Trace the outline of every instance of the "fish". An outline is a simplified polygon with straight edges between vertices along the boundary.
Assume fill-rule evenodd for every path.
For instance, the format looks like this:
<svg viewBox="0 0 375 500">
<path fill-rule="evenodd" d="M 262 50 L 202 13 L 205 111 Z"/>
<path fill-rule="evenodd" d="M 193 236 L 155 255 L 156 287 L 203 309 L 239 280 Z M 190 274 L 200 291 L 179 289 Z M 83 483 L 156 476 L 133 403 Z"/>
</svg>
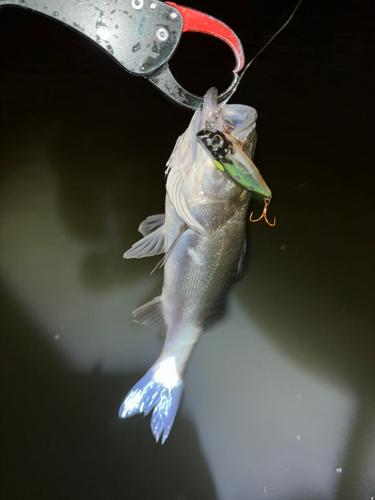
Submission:
<svg viewBox="0 0 375 500">
<path fill-rule="evenodd" d="M 178 139 L 167 165 L 165 214 L 149 216 L 140 226 L 139 230 L 143 237 L 124 254 L 125 258 L 141 258 L 165 253 L 160 265 L 164 265 L 164 274 L 162 294 L 133 312 L 134 321 L 165 334 L 165 341 L 160 355 L 154 364 L 129 392 L 120 407 L 119 418 L 127 418 L 139 413 L 146 415 L 152 411 L 151 430 L 156 440 L 164 444 L 171 430 L 180 402 L 183 390 L 186 365 L 201 334 L 224 314 L 228 289 L 242 277 L 245 263 L 249 204 L 252 192 L 256 192 L 265 197 L 272 194 L 252 161 L 256 145 L 256 110 L 250 106 L 230 104 L 217 105 L 217 89 L 212 88 L 205 94 L 203 107 L 195 112 L 187 129 Z"/>
</svg>

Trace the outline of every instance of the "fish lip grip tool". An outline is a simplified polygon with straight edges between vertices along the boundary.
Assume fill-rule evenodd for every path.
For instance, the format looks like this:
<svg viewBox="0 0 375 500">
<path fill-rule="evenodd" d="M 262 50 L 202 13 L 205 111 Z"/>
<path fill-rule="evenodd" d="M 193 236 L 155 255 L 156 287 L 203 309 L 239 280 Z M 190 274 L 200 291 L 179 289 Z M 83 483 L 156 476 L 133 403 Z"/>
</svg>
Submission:
<svg viewBox="0 0 375 500">
<path fill-rule="evenodd" d="M 235 89 L 238 81 L 238 73 L 244 66 L 244 54 L 240 40 L 226 24 L 205 13 L 169 2 L 165 3 L 159 0 L 0 0 L 0 6 L 17 6 L 43 14 L 66 25 L 92 40 L 111 56 L 125 69 L 132 74 L 145 77 L 172 101 L 189 109 L 200 109 L 204 98 L 194 95 L 180 86 L 171 73 L 168 63 L 176 50 L 183 32 L 194 31 L 214 36 L 226 42 L 232 49 L 236 58 L 236 66 L 233 71 L 234 78 L 229 88 L 218 97 L 218 103 L 228 99 Z"/>
</svg>

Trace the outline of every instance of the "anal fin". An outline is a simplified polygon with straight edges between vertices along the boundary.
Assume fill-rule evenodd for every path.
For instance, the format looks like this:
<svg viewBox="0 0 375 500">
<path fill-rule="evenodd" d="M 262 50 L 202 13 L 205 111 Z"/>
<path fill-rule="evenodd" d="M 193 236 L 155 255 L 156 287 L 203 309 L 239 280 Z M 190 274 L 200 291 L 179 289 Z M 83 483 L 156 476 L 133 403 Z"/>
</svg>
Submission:
<svg viewBox="0 0 375 500">
<path fill-rule="evenodd" d="M 135 322 L 140 324 L 154 329 L 162 334 L 166 334 L 167 327 L 164 316 L 162 303 L 160 295 L 151 301 L 134 310 L 132 314 Z"/>
</svg>

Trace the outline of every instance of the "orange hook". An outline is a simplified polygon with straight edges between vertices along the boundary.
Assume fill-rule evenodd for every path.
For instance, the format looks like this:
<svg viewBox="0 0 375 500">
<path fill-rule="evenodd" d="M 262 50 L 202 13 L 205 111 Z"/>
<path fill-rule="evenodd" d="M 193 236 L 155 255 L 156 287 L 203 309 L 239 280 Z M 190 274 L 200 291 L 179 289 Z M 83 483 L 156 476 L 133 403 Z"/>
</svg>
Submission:
<svg viewBox="0 0 375 500">
<path fill-rule="evenodd" d="M 251 212 L 249 219 L 250 222 L 257 222 L 261 220 L 262 219 L 264 219 L 267 224 L 272 227 L 275 226 L 276 222 L 276 217 L 274 217 L 274 221 L 275 222 L 271 223 L 268 221 L 266 213 L 267 213 L 268 206 L 271 200 L 271 198 L 265 198 L 264 201 L 264 206 L 262 215 L 257 219 L 252 219 L 253 212 Z"/>
<path fill-rule="evenodd" d="M 226 116 L 222 116 L 223 126 L 228 135 L 232 135 L 231 131 L 229 130 L 230 128 L 233 129 L 234 132 L 236 129 L 232 124 L 233 123 L 231 119 L 230 119 Z M 230 124 L 231 125 L 226 125 L 224 122 L 224 120 L 228 121 Z"/>
<path fill-rule="evenodd" d="M 231 129 L 234 131 L 236 131 L 236 127 L 231 124 L 233 123 L 231 119 L 224 115 L 223 117 L 222 115 L 223 127 L 227 134 L 233 138 L 237 143 L 242 148 L 245 143 L 245 142 L 234 135 L 229 129 Z M 224 121 L 225 120 L 230 123 L 229 125 L 225 124 Z"/>
</svg>

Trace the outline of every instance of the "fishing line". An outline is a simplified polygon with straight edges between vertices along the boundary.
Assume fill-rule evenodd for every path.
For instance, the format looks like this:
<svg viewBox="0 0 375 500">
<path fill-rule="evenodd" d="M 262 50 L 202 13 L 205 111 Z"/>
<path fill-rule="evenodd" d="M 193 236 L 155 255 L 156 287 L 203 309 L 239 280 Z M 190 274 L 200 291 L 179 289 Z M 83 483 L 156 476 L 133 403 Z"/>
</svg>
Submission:
<svg viewBox="0 0 375 500">
<path fill-rule="evenodd" d="M 272 42 L 284 29 L 290 22 L 293 18 L 296 12 L 303 0 L 299 0 L 289 17 L 285 22 L 272 36 L 267 42 L 247 64 L 243 70 L 231 94 L 224 102 L 225 104 L 236 91 L 245 73 L 254 61 Z"/>
</svg>

